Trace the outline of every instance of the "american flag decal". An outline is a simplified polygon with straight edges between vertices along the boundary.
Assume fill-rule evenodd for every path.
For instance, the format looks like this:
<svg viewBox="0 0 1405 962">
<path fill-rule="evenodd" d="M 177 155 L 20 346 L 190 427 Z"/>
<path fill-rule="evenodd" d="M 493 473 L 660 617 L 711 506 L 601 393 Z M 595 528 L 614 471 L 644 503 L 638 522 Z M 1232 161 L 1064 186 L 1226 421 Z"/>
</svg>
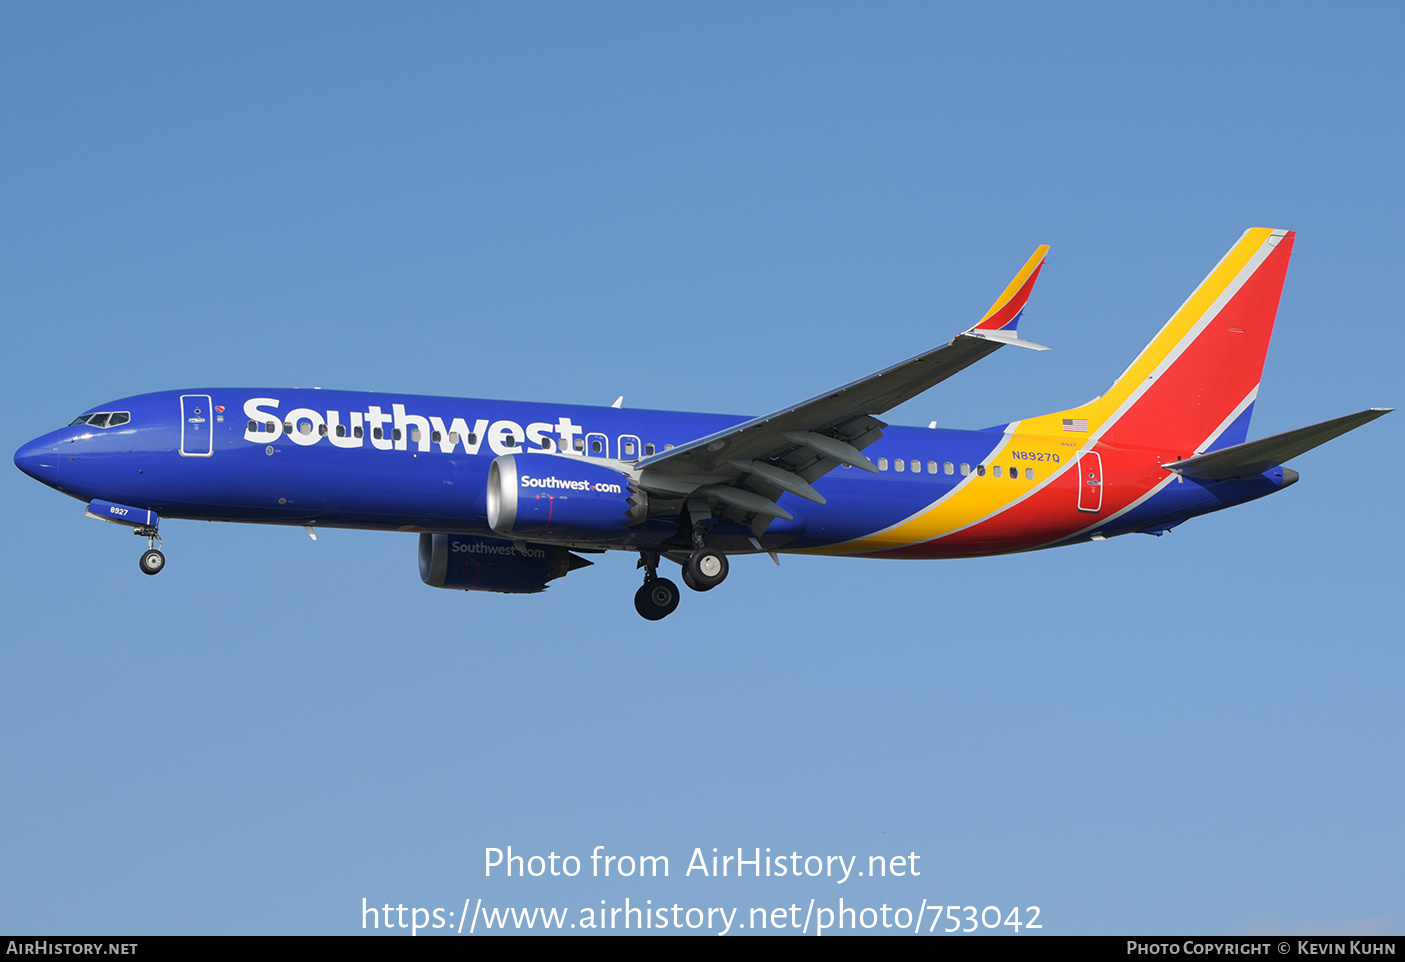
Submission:
<svg viewBox="0 0 1405 962">
<path fill-rule="evenodd" d="M 1062 420 L 1063 429 L 1067 431 L 1088 432 L 1088 424 L 1087 419 L 1070 419 L 1066 418 Z"/>
</svg>

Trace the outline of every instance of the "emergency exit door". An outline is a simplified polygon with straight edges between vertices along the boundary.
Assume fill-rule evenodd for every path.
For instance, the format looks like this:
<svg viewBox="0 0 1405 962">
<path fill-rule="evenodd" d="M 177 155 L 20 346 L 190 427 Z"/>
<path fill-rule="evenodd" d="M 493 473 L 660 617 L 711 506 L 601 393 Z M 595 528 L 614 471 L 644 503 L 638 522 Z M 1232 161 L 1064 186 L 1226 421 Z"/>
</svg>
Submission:
<svg viewBox="0 0 1405 962">
<path fill-rule="evenodd" d="M 1077 467 L 1079 478 L 1078 511 L 1090 513 L 1099 513 L 1101 508 L 1103 487 L 1103 475 L 1100 454 L 1096 452 L 1085 452 L 1078 460 Z"/>
</svg>

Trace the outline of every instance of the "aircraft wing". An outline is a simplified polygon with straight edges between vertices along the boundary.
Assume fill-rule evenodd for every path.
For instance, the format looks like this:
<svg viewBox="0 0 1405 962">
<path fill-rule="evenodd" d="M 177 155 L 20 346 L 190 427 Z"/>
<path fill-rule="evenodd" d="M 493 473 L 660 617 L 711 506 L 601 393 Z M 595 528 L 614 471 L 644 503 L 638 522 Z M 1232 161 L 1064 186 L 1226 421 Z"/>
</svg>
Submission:
<svg viewBox="0 0 1405 962">
<path fill-rule="evenodd" d="M 1187 477 L 1208 480 L 1221 480 L 1261 473 L 1394 410 L 1387 408 L 1375 408 L 1253 441 L 1243 443 L 1163 465 L 1167 469 Z"/>
<path fill-rule="evenodd" d="M 638 461 L 639 486 L 654 496 L 668 498 L 706 498 L 722 503 L 735 521 L 754 515 L 764 526 L 772 517 L 793 517 L 775 503 L 786 491 L 822 504 L 824 500 L 810 484 L 842 463 L 873 472 L 877 469 L 861 450 L 879 439 L 886 424 L 875 417 L 912 398 L 1009 343 L 1042 351 L 1048 348 L 1019 339 L 1016 328 L 1049 248 L 1043 245 L 1035 251 L 981 321 L 944 345 L 805 401 Z"/>
</svg>

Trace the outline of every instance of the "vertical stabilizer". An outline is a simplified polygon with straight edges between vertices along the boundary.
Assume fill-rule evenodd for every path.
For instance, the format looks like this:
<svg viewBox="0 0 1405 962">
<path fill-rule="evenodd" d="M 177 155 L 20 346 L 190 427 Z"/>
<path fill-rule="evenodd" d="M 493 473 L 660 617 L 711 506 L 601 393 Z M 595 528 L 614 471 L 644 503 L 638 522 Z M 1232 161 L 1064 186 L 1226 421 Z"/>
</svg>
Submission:
<svg viewBox="0 0 1405 962">
<path fill-rule="evenodd" d="M 1294 239 L 1291 231 L 1254 228 L 1244 234 L 1104 395 L 1081 407 L 1025 420 L 1020 430 L 1132 446 L 1161 446 L 1190 456 L 1245 440 Z"/>
</svg>

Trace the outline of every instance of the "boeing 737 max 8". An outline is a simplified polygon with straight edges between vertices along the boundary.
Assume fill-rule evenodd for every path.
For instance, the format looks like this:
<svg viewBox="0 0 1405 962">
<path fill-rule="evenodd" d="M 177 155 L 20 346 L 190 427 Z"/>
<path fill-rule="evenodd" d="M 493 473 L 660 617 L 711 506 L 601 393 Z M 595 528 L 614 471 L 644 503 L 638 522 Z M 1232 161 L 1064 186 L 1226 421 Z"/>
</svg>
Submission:
<svg viewBox="0 0 1405 962">
<path fill-rule="evenodd" d="M 1159 534 L 1187 519 L 1268 495 L 1298 481 L 1285 461 L 1388 412 L 1380 407 L 1255 441 L 1245 440 L 1295 235 L 1279 230 L 1248 230 L 1105 394 L 1081 406 L 978 431 L 893 427 L 879 419 L 884 413 L 1006 345 L 1041 350 L 1016 330 L 1048 248 L 1038 248 L 980 321 L 942 346 L 876 373 L 759 418 L 570 405 L 314 390 L 204 388 L 139 395 L 102 405 L 21 447 L 14 460 L 27 475 L 86 503 L 88 516 L 130 526 L 148 541 L 141 570 L 156 575 L 166 562 L 157 545 L 162 517 L 290 525 L 418 532 L 420 577 L 434 587 L 528 593 L 590 562 L 580 555 L 619 549 L 636 553 L 645 576 L 635 607 L 648 620 L 662 619 L 677 607 L 680 591 L 657 571 L 663 558 L 680 564 L 687 587 L 707 591 L 726 579 L 729 554 L 783 552 L 912 559 L 969 557 L 1052 547 L 1135 532 Z"/>
</svg>

